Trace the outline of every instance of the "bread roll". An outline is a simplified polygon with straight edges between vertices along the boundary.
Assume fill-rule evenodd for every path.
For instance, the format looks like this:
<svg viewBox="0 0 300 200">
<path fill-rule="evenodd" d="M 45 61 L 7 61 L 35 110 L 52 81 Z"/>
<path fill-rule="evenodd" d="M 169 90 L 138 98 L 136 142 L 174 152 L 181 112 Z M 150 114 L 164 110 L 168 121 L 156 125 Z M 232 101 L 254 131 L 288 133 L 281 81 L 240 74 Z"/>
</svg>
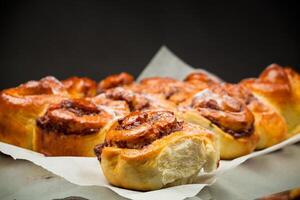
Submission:
<svg viewBox="0 0 300 200">
<path fill-rule="evenodd" d="M 117 112 L 114 112 L 112 107 L 107 108 L 106 105 L 101 105 L 99 101 L 93 101 L 90 99 L 70 99 L 59 102 L 61 103 L 51 105 L 45 114 L 37 119 L 36 133 L 36 137 L 34 150 L 49 156 L 85 156 L 89 157 L 94 156 L 93 150 L 95 145 L 103 142 L 105 137 L 106 132 L 113 121 Z M 127 108 L 122 108 L 122 102 L 119 102 L 119 108 L 125 109 Z"/>
<path fill-rule="evenodd" d="M 81 78 L 77 77 L 71 77 L 67 79 L 62 81 L 62 82 L 70 95 L 73 98 L 80 99 L 78 98 L 92 97 L 96 96 L 97 88 L 97 84 L 95 81 L 85 77 Z"/>
<path fill-rule="evenodd" d="M 288 130 L 289 136 L 293 135 L 300 132 L 300 91 L 300 75 L 295 71 L 290 68 L 286 67 L 282 67 L 276 64 L 272 64 L 265 69 L 258 78 L 247 79 L 242 81 L 241 83 L 252 91 L 254 95 L 266 104 L 272 107 L 284 117 L 288 126 Z"/>
<path fill-rule="evenodd" d="M 174 103 L 177 105 L 182 102 L 191 97 L 200 90 L 194 85 L 188 83 L 165 77 L 166 78 L 158 77 L 152 77 L 150 78 L 146 78 L 140 81 L 140 83 L 137 88 L 142 92 L 144 93 L 160 95 L 161 97 Z"/>
<path fill-rule="evenodd" d="M 222 83 L 218 80 L 214 78 L 200 72 L 201 73 L 193 73 L 187 76 L 185 81 L 203 88 L 204 89 L 214 86 L 218 87 L 222 87 L 231 97 L 237 98 L 244 103 L 245 103 L 254 116 L 255 119 L 254 128 L 259 137 L 259 141 L 255 149 L 263 149 L 269 147 L 282 141 L 287 138 L 287 125 L 284 119 L 277 111 L 254 96 L 250 90 L 239 84 Z"/>
<path fill-rule="evenodd" d="M 64 99 L 67 99 L 69 96 L 63 84 L 53 77 L 46 77 L 38 81 L 30 81 L 15 88 L 12 88 L 1 91 L 0 96 L 0 141 L 4 142 L 32 150 L 34 145 L 35 135 L 35 122 L 36 118 L 37 118 L 45 113 L 49 105 L 53 103 L 57 103 Z"/>
<path fill-rule="evenodd" d="M 146 111 L 144 112 L 134 112 L 122 119 L 115 122 L 106 135 L 105 143 L 98 145 L 95 149 L 97 156 L 100 161 L 103 172 L 108 181 L 113 185 L 129 189 L 145 191 L 159 189 L 165 187 L 176 185 L 192 183 L 199 172 L 205 171 L 210 172 L 216 168 L 219 158 L 217 139 L 213 133 L 207 130 L 191 124 L 186 123 L 182 121 L 178 121 L 173 113 L 169 111 Z"/>
<path fill-rule="evenodd" d="M 221 159 L 231 159 L 251 153 L 255 148 L 258 142 L 259 137 L 254 128 L 254 116 L 243 102 L 229 95 L 224 88 L 219 85 L 214 85 L 214 86 L 206 89 L 198 93 L 191 99 L 189 99 L 181 104 L 179 108 L 181 117 L 186 121 L 197 124 L 214 132 L 220 137 L 220 153 Z"/>
<path fill-rule="evenodd" d="M 160 96 L 159 95 L 143 93 L 143 92 L 139 90 L 133 89 L 130 87 L 116 87 L 107 90 L 101 94 L 100 93 L 99 97 L 102 96 L 108 99 L 110 99 L 116 101 L 123 101 L 127 103 L 131 112 L 135 111 L 150 110 L 162 110 L 160 109 L 169 110 L 175 112 L 176 110 L 176 106 L 175 104 L 171 102 L 166 100 Z"/>
<path fill-rule="evenodd" d="M 241 85 L 233 84 L 223 84 L 222 87 L 232 96 L 244 102 L 253 114 L 255 119 L 254 127 L 256 132 L 259 136 L 259 141 L 256 147 L 258 150 L 266 148 L 276 144 L 282 141 L 288 137 L 287 130 L 287 124 L 284 119 L 277 111 L 254 96 L 248 89 Z"/>
<path fill-rule="evenodd" d="M 100 81 L 97 87 L 97 89 L 98 93 L 102 93 L 107 90 L 112 88 L 124 86 L 133 84 L 134 80 L 134 77 L 131 75 L 125 72 L 121 72 L 123 73 L 111 75 Z"/>
</svg>

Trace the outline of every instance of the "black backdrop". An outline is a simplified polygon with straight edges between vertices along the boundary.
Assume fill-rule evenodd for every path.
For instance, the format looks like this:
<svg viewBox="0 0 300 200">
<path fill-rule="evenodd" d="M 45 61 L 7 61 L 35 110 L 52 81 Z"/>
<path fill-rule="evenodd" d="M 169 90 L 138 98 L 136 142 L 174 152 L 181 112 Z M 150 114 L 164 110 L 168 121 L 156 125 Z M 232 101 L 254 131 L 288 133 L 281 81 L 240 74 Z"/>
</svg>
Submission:
<svg viewBox="0 0 300 200">
<path fill-rule="evenodd" d="M 272 1 L 245 1 L 238 3 L 211 3 L 207 0 L 200 3 L 184 1 L 180 3 L 168 2 L 129 3 L 125 1 L 112 2 L 72 0 L 68 1 L 25 1 L 19 2 L 1 1 L 0 20 L 0 88 L 10 87 L 31 79 L 38 79 L 46 75 L 53 75 L 60 79 L 73 75 L 90 77 L 98 80 L 109 74 L 125 70 L 137 76 L 163 43 L 192 66 L 205 68 L 217 74 L 228 81 L 237 81 L 242 78 L 250 76 L 256 76 L 267 65 L 274 62 L 284 65 L 293 65 L 298 71 L 300 67 L 299 44 L 299 7 L 295 4 Z"/>
</svg>

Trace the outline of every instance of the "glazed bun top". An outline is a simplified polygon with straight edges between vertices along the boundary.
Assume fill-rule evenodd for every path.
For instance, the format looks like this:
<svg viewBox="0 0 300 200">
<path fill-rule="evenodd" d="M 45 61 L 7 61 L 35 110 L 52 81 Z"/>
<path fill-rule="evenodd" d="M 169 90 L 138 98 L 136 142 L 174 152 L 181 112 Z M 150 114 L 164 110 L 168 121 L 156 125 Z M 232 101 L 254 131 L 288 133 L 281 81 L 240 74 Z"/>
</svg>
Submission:
<svg viewBox="0 0 300 200">
<path fill-rule="evenodd" d="M 224 131 L 230 134 L 236 138 L 244 137 L 253 134 L 254 130 L 254 117 L 250 110 L 248 109 L 246 104 L 238 99 L 232 96 L 224 89 L 222 85 L 215 85 L 196 94 L 191 101 L 190 107 L 194 109 L 200 113 L 204 117 L 208 119 Z"/>
<path fill-rule="evenodd" d="M 146 112 L 134 112 L 127 116 L 123 118 L 118 120 L 118 125 L 114 129 L 109 131 L 106 137 L 106 141 L 109 146 L 117 146 L 121 148 L 127 148 L 138 149 L 143 147 L 164 136 L 171 134 L 172 132 L 182 130 L 182 126 L 183 122 L 178 121 L 173 113 L 169 111 L 148 111 Z"/>
<path fill-rule="evenodd" d="M 38 81 L 29 81 L 26 83 L 22 84 L 18 87 L 5 90 L 2 92 L 9 95 L 19 97 L 31 96 L 40 95 L 66 95 L 67 97 L 67 92 L 63 84 L 58 80 L 54 77 L 50 76 L 47 76 Z"/>
<path fill-rule="evenodd" d="M 220 80 L 215 77 L 214 77 L 202 72 L 193 72 L 186 76 L 187 77 L 183 80 L 186 82 L 195 85 L 199 91 L 200 91 L 209 87 L 216 84 L 220 84 L 221 82 Z"/>
<path fill-rule="evenodd" d="M 86 135 L 96 133 L 110 121 L 113 117 L 112 115 L 103 109 L 100 108 L 90 101 L 83 99 L 72 100 L 64 100 L 57 104 L 51 105 L 43 116 L 37 119 L 37 126 L 42 129 L 52 132 L 61 133 L 67 135 Z"/>
<path fill-rule="evenodd" d="M 173 112 L 164 110 L 165 111 L 139 111 L 131 113 L 125 117 L 118 120 L 107 132 L 105 142 L 96 146 L 95 148 L 95 152 L 99 160 L 101 160 L 101 155 L 103 147 L 115 147 L 129 149 L 142 149 L 148 146 L 153 142 L 174 132 L 180 131 L 184 129 L 185 125 L 183 121 L 178 120 Z"/>
<path fill-rule="evenodd" d="M 291 97 L 292 93 L 292 86 L 289 77 L 290 72 L 294 71 L 289 68 L 284 68 L 279 65 L 275 64 L 272 64 L 265 69 L 258 78 L 252 78 L 243 80 L 241 83 L 247 87 L 254 92 L 262 95 L 276 99 L 278 99 L 275 101 L 285 101 L 285 99 L 289 99 Z"/>
<path fill-rule="evenodd" d="M 140 81 L 140 83 L 138 87 L 140 91 L 144 93 L 155 94 L 160 95 L 165 99 L 170 101 L 176 104 L 178 104 L 186 100 L 199 91 L 195 85 L 190 84 L 186 82 L 179 81 L 171 78 L 152 77 L 150 78 L 146 78 Z"/>
<path fill-rule="evenodd" d="M 54 77 L 50 76 L 47 76 L 38 81 L 29 81 L 26 83 L 22 84 L 17 87 L 3 90 L 0 94 L 0 100 L 2 104 L 19 107 L 26 108 L 31 112 L 40 112 L 43 106 L 52 103 L 56 103 L 62 100 L 70 97 L 70 96 L 63 84 L 58 80 Z"/>
<path fill-rule="evenodd" d="M 97 92 L 100 93 L 101 93 L 108 89 L 113 88 L 120 86 L 123 86 L 132 84 L 134 81 L 134 77 L 131 75 L 125 72 L 122 72 L 122 73 L 109 76 L 104 79 L 100 81 L 97 87 Z"/>
<path fill-rule="evenodd" d="M 73 98 L 77 98 L 92 97 L 96 95 L 97 85 L 97 84 L 94 80 L 84 77 L 81 78 L 77 77 L 71 77 L 67 79 L 62 81 L 62 82 L 69 93 Z"/>
</svg>

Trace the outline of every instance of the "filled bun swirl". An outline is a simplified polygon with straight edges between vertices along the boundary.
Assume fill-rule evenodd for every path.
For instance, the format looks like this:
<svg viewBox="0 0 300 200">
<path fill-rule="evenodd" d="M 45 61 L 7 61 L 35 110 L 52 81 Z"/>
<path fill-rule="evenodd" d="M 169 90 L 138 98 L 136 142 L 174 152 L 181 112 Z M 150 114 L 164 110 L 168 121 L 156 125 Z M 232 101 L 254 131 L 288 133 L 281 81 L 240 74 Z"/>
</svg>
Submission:
<svg viewBox="0 0 300 200">
<path fill-rule="evenodd" d="M 286 121 L 288 125 L 288 132 L 291 136 L 298 133 L 300 130 L 300 103 L 299 105 L 300 97 L 300 75 L 296 71 L 289 67 L 283 67 L 276 64 L 272 64 L 263 71 L 258 78 L 252 78 L 244 80 L 240 83 L 252 91 L 254 95 L 266 104 L 270 106 L 283 116 Z"/>
<path fill-rule="evenodd" d="M 142 148 L 147 145 L 160 138 L 172 133 L 173 132 L 182 130 L 183 122 L 178 121 L 173 113 L 169 111 L 151 111 L 147 112 L 134 112 L 127 116 L 122 119 L 118 119 L 118 124 L 115 128 L 115 130 L 110 130 L 106 137 L 106 142 L 108 146 L 116 146 L 122 148 L 128 148 L 137 149 Z"/>
<path fill-rule="evenodd" d="M 192 96 L 200 90 L 194 85 L 185 82 L 180 81 L 170 78 L 152 77 L 150 78 L 146 78 L 140 81 L 140 83 L 138 87 L 141 92 L 160 95 L 165 99 L 170 101 L 176 104 L 178 104 L 184 101 Z"/>
<path fill-rule="evenodd" d="M 261 74 L 258 79 L 247 79 L 243 81 L 243 84 L 250 88 L 252 90 L 256 92 L 261 93 L 267 96 L 275 97 L 277 101 L 281 100 L 284 101 L 284 99 L 289 98 L 291 95 L 291 84 L 290 84 L 288 76 L 284 69 L 280 66 L 276 64 L 271 64 L 273 65 L 268 66 Z"/>
<path fill-rule="evenodd" d="M 132 84 L 134 80 L 134 77 L 131 75 L 125 72 L 122 72 L 122 73 L 109 76 L 104 79 L 100 81 L 97 87 L 98 94 L 99 93 L 101 93 L 108 89 L 113 88 L 120 86 L 123 86 Z"/>
<path fill-rule="evenodd" d="M 230 96 L 228 94 L 223 88 L 218 86 L 210 89 L 207 89 L 197 94 L 192 100 L 191 107 L 199 112 L 203 116 L 208 119 L 219 127 L 224 131 L 228 133 L 237 138 L 251 135 L 253 132 L 254 117 L 250 111 L 245 104 L 237 99 Z"/>
<path fill-rule="evenodd" d="M 152 190 L 179 184 L 192 183 L 202 169 L 207 172 L 215 169 L 219 159 L 217 139 L 213 133 L 198 126 L 177 119 L 174 113 L 166 110 L 148 111 L 134 112 L 127 116 L 115 122 L 108 131 L 104 143 L 100 144 L 95 147 L 95 152 L 100 162 L 104 174 L 110 183 L 117 186 L 125 188 L 145 191 Z"/>
<path fill-rule="evenodd" d="M 112 119 L 112 116 L 104 110 L 99 109 L 96 105 L 88 101 L 82 99 L 80 100 L 65 100 L 58 104 L 51 106 L 47 111 L 45 115 L 37 119 L 37 126 L 41 128 L 41 129 L 45 129 L 51 132 L 64 133 L 62 134 L 69 135 L 74 134 L 83 135 L 95 133 L 99 131 L 108 121 Z"/>
<path fill-rule="evenodd" d="M 76 98 L 93 97 L 96 95 L 97 85 L 97 83 L 93 80 L 85 77 L 81 78 L 77 77 L 71 77 L 67 79 L 62 81 L 62 82 L 72 98 Z"/>
<path fill-rule="evenodd" d="M 190 73 L 184 80 L 184 81 L 193 85 L 196 86 L 199 91 L 200 91 L 207 88 L 212 86 L 213 85 L 221 83 L 221 80 L 220 80 L 215 77 L 214 77 L 202 72 L 192 72 L 194 73 Z"/>
<path fill-rule="evenodd" d="M 115 114 L 94 103 L 91 99 L 67 99 L 69 100 L 64 100 L 57 104 L 54 104 L 49 107 L 44 115 L 40 117 L 36 120 L 36 125 L 35 150 L 48 156 L 86 156 L 90 157 L 94 155 L 93 149 L 95 145 L 103 142 L 105 137 L 106 132 L 114 120 Z"/>
<path fill-rule="evenodd" d="M 65 99 L 69 98 L 69 95 L 63 84 L 54 77 L 49 76 L 42 79 L 38 81 L 30 81 L 21 85 L 17 87 L 3 90 L 0 94 L 0 140 L 10 144 L 16 145 L 25 148 L 30 149 L 34 149 L 35 127 L 35 121 L 39 116 L 43 115 L 46 110 L 50 104 L 57 103 Z"/>
</svg>

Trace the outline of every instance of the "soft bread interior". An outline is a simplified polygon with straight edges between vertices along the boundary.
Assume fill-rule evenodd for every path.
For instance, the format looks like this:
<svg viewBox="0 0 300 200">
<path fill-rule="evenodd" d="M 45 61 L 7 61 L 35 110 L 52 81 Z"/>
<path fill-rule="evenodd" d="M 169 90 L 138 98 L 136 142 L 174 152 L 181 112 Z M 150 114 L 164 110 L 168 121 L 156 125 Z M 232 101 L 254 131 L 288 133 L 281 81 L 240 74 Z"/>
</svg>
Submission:
<svg viewBox="0 0 300 200">
<path fill-rule="evenodd" d="M 203 141 L 193 138 L 195 139 L 189 139 L 181 140 L 164 148 L 161 152 L 157 158 L 157 164 L 159 173 L 160 171 L 162 184 L 165 186 L 177 185 L 182 184 L 192 183 L 194 179 L 203 168 L 206 171 L 211 171 L 216 168 L 217 158 L 217 154 L 212 146 L 209 144 L 206 145 Z"/>
<path fill-rule="evenodd" d="M 104 174 L 111 184 L 121 187 L 131 189 L 145 191 L 153 190 L 175 185 L 192 183 L 200 172 L 204 171 L 209 172 L 216 169 L 219 158 L 219 149 L 216 137 L 205 132 L 200 129 L 192 132 L 175 132 L 156 141 L 142 149 L 127 149 L 115 147 L 106 147 L 102 150 L 101 159 L 101 166 Z"/>
</svg>

